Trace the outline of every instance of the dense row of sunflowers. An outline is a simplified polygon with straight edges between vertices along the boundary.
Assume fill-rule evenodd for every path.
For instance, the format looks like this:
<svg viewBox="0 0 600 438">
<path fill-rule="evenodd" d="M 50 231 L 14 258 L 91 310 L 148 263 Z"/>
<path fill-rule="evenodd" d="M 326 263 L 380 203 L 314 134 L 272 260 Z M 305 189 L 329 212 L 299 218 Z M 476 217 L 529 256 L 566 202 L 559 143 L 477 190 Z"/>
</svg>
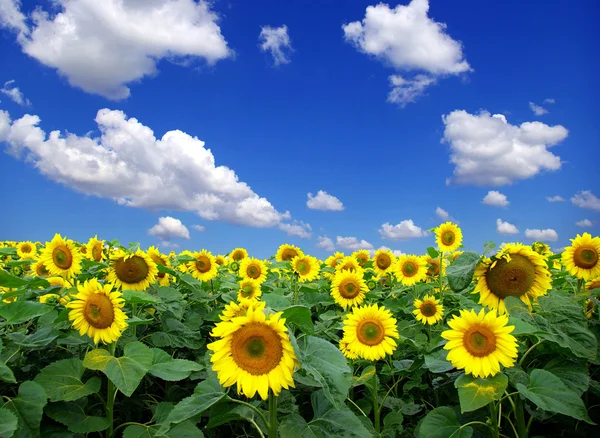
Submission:
<svg viewBox="0 0 600 438">
<path fill-rule="evenodd" d="M 441 360 L 449 362 L 454 369 L 461 370 L 482 388 L 485 380 L 515 366 L 520 349 L 509 307 L 515 305 L 511 297 L 518 298 L 526 311 L 535 312 L 536 302 L 553 290 L 553 278 L 571 278 L 572 295 L 587 318 L 593 318 L 596 301 L 594 290 L 600 287 L 600 238 L 589 234 L 577 235 L 561 254 L 553 254 L 548 246 L 540 242 L 529 245 L 514 243 L 505 244 L 493 255 L 480 257 L 474 253 L 462 251 L 462 232 L 456 224 L 447 222 L 434 229 L 437 249 L 429 248 L 426 255 L 394 255 L 390 250 L 357 251 L 349 255 L 337 252 L 323 261 L 304 253 L 299 247 L 283 244 L 269 261 L 253 258 L 242 248 L 235 248 L 227 255 L 214 255 L 206 250 L 164 254 L 153 246 L 144 251 L 135 246 L 128 249 L 93 237 L 86 243 L 77 243 L 58 234 L 49 242 L 3 242 L 0 265 L 11 278 L 46 279 L 50 290 L 35 295 L 39 302 L 67 310 L 70 323 L 81 337 L 87 336 L 101 351 L 104 343 L 111 354 L 134 318 L 139 320 L 136 305 L 126 306 L 125 291 L 149 292 L 152 288 L 177 286 L 182 278 L 193 277 L 215 299 L 220 296 L 219 281 L 226 277 L 235 279 L 236 299 L 224 303 L 210 332 L 211 341 L 206 345 L 212 369 L 224 389 L 235 385 L 239 396 L 269 400 L 269 420 L 261 413 L 263 424 L 254 426 L 261 436 L 264 428 L 270 437 L 277 434 L 277 396 L 295 386 L 295 375 L 302 368 L 294 334 L 281 311 L 274 311 L 262 298 L 268 284 L 289 288 L 292 305 L 299 307 L 302 286 L 319 282 L 325 284 L 341 321 L 337 347 L 350 364 L 389 363 L 390 359 L 404 359 L 395 353 L 404 338 L 395 310 L 385 306 L 402 294 L 410 297 L 409 315 L 426 330 L 429 343 L 442 346 L 448 352 Z M 380 415 L 385 403 L 377 395 L 379 382 L 376 374 L 369 386 L 373 393 L 373 433 L 381 433 Z M 503 391 L 489 400 L 492 422 L 487 425 L 495 437 L 500 435 L 499 409 Z M 18 287 L 0 286 L 2 306 L 9 306 L 23 298 Z M 523 406 L 509 398 L 514 407 L 515 435 L 521 437 L 525 430 L 521 420 Z M 470 308 L 457 307 L 453 294 L 467 289 L 474 299 Z M 470 426 L 458 425 L 440 436 L 458 436 L 471 430 Z M 113 434 L 114 393 L 108 400 L 109 436 Z M 464 277 L 468 270 L 466 285 L 454 287 L 453 283 Z M 350 403 L 366 417 L 364 410 L 349 398 Z M 157 310 L 149 306 L 146 310 L 150 315 Z M 4 324 L 3 332 L 7 334 L 11 326 Z M 387 292 L 387 300 L 381 300 L 382 292 Z M 94 266 L 94 273 L 85 272 Z"/>
</svg>

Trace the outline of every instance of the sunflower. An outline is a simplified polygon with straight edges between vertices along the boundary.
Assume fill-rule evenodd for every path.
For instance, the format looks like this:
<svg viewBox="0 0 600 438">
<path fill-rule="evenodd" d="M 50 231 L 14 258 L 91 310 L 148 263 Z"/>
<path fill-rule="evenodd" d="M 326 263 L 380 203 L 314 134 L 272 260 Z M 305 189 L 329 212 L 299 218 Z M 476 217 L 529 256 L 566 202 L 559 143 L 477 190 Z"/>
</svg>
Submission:
<svg viewBox="0 0 600 438">
<path fill-rule="evenodd" d="M 158 272 L 155 262 L 144 252 L 139 249 L 134 253 L 130 254 L 122 250 L 118 250 L 111 255 L 110 268 L 108 274 L 107 280 L 111 283 L 118 289 L 143 291 L 156 281 L 156 276 Z"/>
<path fill-rule="evenodd" d="M 416 315 L 416 319 L 424 324 L 432 325 L 436 323 L 442 319 L 444 309 L 442 304 L 440 304 L 440 300 L 437 299 L 433 296 L 425 295 L 423 300 L 415 300 L 414 305 L 416 310 L 413 310 L 413 314 Z"/>
<path fill-rule="evenodd" d="M 426 278 L 427 270 L 427 263 L 423 257 L 414 255 L 402 254 L 397 259 L 394 265 L 394 273 L 397 279 L 405 286 L 411 286 Z"/>
<path fill-rule="evenodd" d="M 346 358 L 351 359 L 357 359 L 359 355 L 348 349 L 349 342 L 346 338 L 342 338 L 339 343 L 339 348 L 340 350 Z"/>
<path fill-rule="evenodd" d="M 72 240 L 66 240 L 59 234 L 55 234 L 54 239 L 46 244 L 40 255 L 40 259 L 51 274 L 67 278 L 73 277 L 81 272 L 81 265 L 82 255 L 76 250 L 75 245 Z"/>
<path fill-rule="evenodd" d="M 460 315 L 447 322 L 451 329 L 443 332 L 441 336 L 449 341 L 444 347 L 448 351 L 447 360 L 458 369 L 465 369 L 465 373 L 470 374 L 474 377 L 480 377 L 484 378 L 500 373 L 500 364 L 506 367 L 514 366 L 517 355 L 517 339 L 510 333 L 514 330 L 514 326 L 507 326 L 508 320 L 507 314 L 498 316 L 495 311 L 491 311 L 486 314 L 483 308 L 477 315 L 474 310 L 460 310 Z"/>
<path fill-rule="evenodd" d="M 50 283 L 51 287 L 61 286 L 57 293 L 51 293 L 43 295 L 38 298 L 41 303 L 52 303 L 58 301 L 61 305 L 65 305 L 72 300 L 69 294 L 65 294 L 62 292 L 66 289 L 73 287 L 71 283 L 61 277 L 50 277 L 45 279 Z"/>
<path fill-rule="evenodd" d="M 535 300 L 546 293 L 551 287 L 551 277 L 544 257 L 533 251 L 530 247 L 519 243 L 505 244 L 492 259 L 485 259 L 477 266 L 474 276 L 478 281 L 472 293 L 480 293 L 479 303 L 497 311 L 500 315 L 506 313 L 504 299 L 509 296 L 514 296 L 519 298 L 531 309 L 531 300 Z"/>
<path fill-rule="evenodd" d="M 352 256 L 346 256 L 337 262 L 335 268 L 336 272 L 347 271 L 354 270 L 352 271 L 363 273 L 363 269 L 360 265 L 358 260 Z"/>
<path fill-rule="evenodd" d="M 194 261 L 186 263 L 187 270 L 195 279 L 202 281 L 207 282 L 213 279 L 218 275 L 216 259 L 211 253 L 203 249 L 202 251 L 193 253 Z"/>
<path fill-rule="evenodd" d="M 377 249 L 375 253 L 373 260 L 374 261 L 373 265 L 377 274 L 381 275 L 385 275 L 392 270 L 393 265 L 395 262 L 396 258 L 393 253 L 389 250 L 383 249 Z"/>
<path fill-rule="evenodd" d="M 245 316 L 247 312 L 250 305 L 252 305 L 254 310 L 263 310 L 266 306 L 265 302 L 249 300 L 244 300 L 239 303 L 231 302 L 225 306 L 223 311 L 219 316 L 222 321 L 229 321 L 236 317 Z"/>
<path fill-rule="evenodd" d="M 383 358 L 388 354 L 392 355 L 397 346 L 395 339 L 399 338 L 396 325 L 396 319 L 392 317 L 391 312 L 384 307 L 380 307 L 376 304 L 368 306 L 354 307 L 352 313 L 347 315 L 344 321 L 344 337 L 348 343 L 347 348 L 350 352 L 366 360 L 377 360 Z"/>
<path fill-rule="evenodd" d="M 438 257 L 434 258 L 426 254 L 425 259 L 428 266 L 429 264 L 426 274 L 429 280 L 434 279 L 432 278 L 440 274 L 440 260 Z M 445 258 L 442 258 L 442 275 L 445 275 L 448 262 Z"/>
<path fill-rule="evenodd" d="M 585 309 L 586 317 L 590 320 L 595 312 L 596 306 L 595 300 L 587 299 Z"/>
<path fill-rule="evenodd" d="M 446 222 L 434 229 L 436 237 L 436 242 L 440 251 L 443 252 L 452 252 L 461 246 L 463 237 L 461 229 L 455 224 L 451 222 Z"/>
<path fill-rule="evenodd" d="M 241 262 L 243 260 L 248 257 L 248 253 L 246 249 L 242 248 L 236 248 L 231 251 L 231 252 L 229 256 L 230 259 L 237 262 Z"/>
<path fill-rule="evenodd" d="M 600 288 L 600 277 L 597 278 L 586 283 L 586 288 L 587 290 L 591 290 L 595 289 Z"/>
<path fill-rule="evenodd" d="M 291 260 L 293 270 L 299 275 L 299 281 L 302 282 L 311 281 L 317 278 L 319 274 L 320 267 L 316 258 L 311 256 L 298 256 Z"/>
<path fill-rule="evenodd" d="M 250 278 L 257 281 L 260 285 L 266 280 L 267 272 L 267 268 L 264 262 L 255 258 L 250 258 L 248 257 L 243 259 L 240 263 L 239 274 L 242 278 Z"/>
<path fill-rule="evenodd" d="M 342 270 L 335 274 L 331 287 L 331 296 L 334 298 L 335 302 L 345 309 L 349 307 L 360 305 L 364 301 L 365 295 L 368 290 L 367 284 L 363 278 L 362 273 L 358 273 L 353 270 Z"/>
<path fill-rule="evenodd" d="M 369 251 L 365 249 L 361 249 L 352 253 L 352 257 L 356 258 L 360 266 L 364 268 L 366 264 L 370 259 L 370 255 Z"/>
<path fill-rule="evenodd" d="M 225 256 L 221 255 L 217 255 L 215 258 L 217 265 L 222 266 L 227 264 L 227 260 Z"/>
<path fill-rule="evenodd" d="M 87 249 L 86 253 L 88 258 L 93 261 L 100 262 L 106 258 L 104 252 L 104 241 L 100 240 L 95 236 L 89 240 L 85 247 Z"/>
<path fill-rule="evenodd" d="M 600 237 L 593 237 L 586 232 L 581 235 L 577 235 L 575 239 L 570 239 L 573 245 L 566 247 L 562 255 L 562 261 L 567 270 L 574 276 L 580 279 L 589 280 L 595 278 L 600 277 Z"/>
<path fill-rule="evenodd" d="M 280 313 L 266 317 L 262 310 L 254 309 L 251 304 L 245 316 L 239 317 L 232 320 L 219 323 L 212 330 L 211 335 L 220 338 L 206 347 L 213 352 L 210 360 L 222 386 L 227 387 L 237 384 L 237 392 L 251 398 L 258 392 L 259 396 L 264 400 L 268 399 L 269 388 L 276 397 L 283 388 L 287 389 L 294 386 L 293 375 L 295 366 L 297 362 L 293 348 L 291 344 L 285 322 Z"/>
<path fill-rule="evenodd" d="M 304 254 L 302 250 L 297 247 L 293 245 L 286 244 L 282 244 L 278 249 L 276 253 L 276 261 L 280 262 L 283 261 L 290 261 L 294 258 L 298 256 L 302 257 Z"/>
<path fill-rule="evenodd" d="M 261 290 L 261 285 L 258 281 L 251 278 L 243 278 L 239 283 L 239 288 L 237 298 L 240 303 L 247 300 L 254 301 L 258 300 L 262 293 Z"/>
<path fill-rule="evenodd" d="M 42 260 L 38 258 L 31 266 L 31 270 L 33 275 L 40 277 L 45 277 L 51 274 L 45 266 Z"/>
<path fill-rule="evenodd" d="M 20 242 L 17 246 L 17 254 L 20 259 L 31 259 L 35 258 L 36 252 L 36 247 L 34 243 L 30 241 Z"/>
<path fill-rule="evenodd" d="M 160 265 L 170 267 L 170 261 L 168 256 L 161 253 L 155 246 L 150 246 L 147 252 L 148 255 L 157 266 Z M 158 282 L 161 286 L 169 286 L 170 284 L 171 276 L 167 273 L 161 272 L 157 272 L 157 276 Z"/>
<path fill-rule="evenodd" d="M 81 335 L 87 334 L 97 345 L 100 340 L 104 343 L 116 342 L 128 325 L 125 320 L 128 318 L 122 310 L 123 302 L 120 291 L 111 292 L 112 284 L 101 285 L 97 279 L 93 278 L 77 285 L 78 293 L 73 296 L 73 300 L 67 304 L 67 308 L 74 309 L 69 312 L 69 320 L 73 321 L 74 328 L 78 330 Z"/>
</svg>

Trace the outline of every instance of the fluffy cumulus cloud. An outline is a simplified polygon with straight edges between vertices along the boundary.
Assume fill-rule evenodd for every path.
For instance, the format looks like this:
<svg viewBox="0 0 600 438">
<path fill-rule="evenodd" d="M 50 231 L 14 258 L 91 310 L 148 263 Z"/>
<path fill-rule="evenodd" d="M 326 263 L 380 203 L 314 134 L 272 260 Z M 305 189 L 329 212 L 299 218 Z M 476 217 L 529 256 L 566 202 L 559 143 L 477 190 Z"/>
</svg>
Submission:
<svg viewBox="0 0 600 438">
<path fill-rule="evenodd" d="M 335 245 L 332 239 L 326 236 L 320 236 L 317 238 L 317 242 L 316 247 L 321 248 L 328 252 L 332 252 L 335 248 Z"/>
<path fill-rule="evenodd" d="M 23 94 L 18 87 L 14 86 L 15 80 L 10 80 L 5 82 L 4 86 L 0 89 L 0 93 L 1 93 L 7 96 L 13 101 L 19 105 L 24 106 L 28 106 L 32 104 Z"/>
<path fill-rule="evenodd" d="M 568 135 L 567 129 L 560 125 L 550 126 L 540 122 L 525 122 L 518 126 L 508 123 L 506 117 L 500 114 L 493 115 L 485 111 L 478 114 L 471 114 L 463 110 L 456 110 L 442 117 L 445 127 L 443 141 L 449 144 L 451 152 L 450 160 L 455 166 L 451 183 L 481 186 L 500 186 L 507 185 L 532 177 L 545 170 L 551 171 L 558 170 L 562 164 L 560 158 L 547 149 L 564 140 Z"/>
<path fill-rule="evenodd" d="M 582 227 L 590 227 L 594 224 L 588 219 L 582 219 L 584 220 L 577 221 L 576 224 L 577 226 Z"/>
<path fill-rule="evenodd" d="M 483 199 L 482 201 L 485 205 L 501 207 L 505 207 L 509 205 L 509 201 L 508 201 L 506 196 L 498 191 L 489 191 Z"/>
<path fill-rule="evenodd" d="M 362 249 L 373 249 L 373 245 L 365 240 L 360 240 L 355 237 L 347 237 L 337 236 L 336 241 L 336 245 L 340 248 L 354 251 Z"/>
<path fill-rule="evenodd" d="M 103 109 L 98 111 L 95 121 L 101 134 L 98 138 L 54 131 L 47 135 L 39 126 L 40 118 L 34 115 L 26 115 L 12 122 L 7 111 L 0 111 L 0 142 L 7 143 L 6 151 L 16 157 L 23 157 L 48 178 L 85 194 L 113 199 L 122 205 L 154 209 L 193 211 L 206 220 L 219 220 L 256 227 L 272 227 L 289 217 L 289 213 L 279 213 L 268 200 L 256 194 L 247 183 L 241 181 L 233 170 L 225 166 L 217 166 L 211 150 L 204 147 L 205 143 L 197 138 L 178 130 L 168 131 L 160 138 L 156 138 L 152 130 L 134 118 L 129 118 L 121 111 Z"/>
<path fill-rule="evenodd" d="M 269 52 L 273 58 L 274 65 L 286 64 L 290 62 L 290 55 L 293 50 L 291 45 L 291 41 L 288 33 L 288 29 L 286 25 L 278 27 L 263 26 L 259 35 L 260 48 L 264 52 Z"/>
<path fill-rule="evenodd" d="M 306 204 L 309 209 L 311 209 L 326 211 L 340 211 L 344 210 L 343 204 L 337 197 L 333 196 L 320 189 L 315 197 L 312 193 L 307 193 L 308 199 Z"/>
<path fill-rule="evenodd" d="M 180 220 L 169 216 L 164 217 L 160 217 L 157 224 L 152 227 L 148 230 L 148 234 L 159 238 L 163 241 L 169 241 L 174 238 L 190 239 L 190 234 L 188 229 Z"/>
<path fill-rule="evenodd" d="M 203 232 L 206 230 L 206 227 L 201 225 L 192 225 L 192 228 L 196 230 L 196 231 Z"/>
<path fill-rule="evenodd" d="M 402 240 L 421 237 L 427 235 L 427 232 L 416 226 L 412 220 L 408 219 L 409 220 L 404 220 L 395 225 L 391 225 L 389 222 L 382 225 L 378 231 L 383 239 L 392 240 Z"/>
<path fill-rule="evenodd" d="M 544 230 L 536 229 L 526 229 L 525 233 L 525 237 L 532 240 L 548 242 L 556 242 L 558 239 L 558 235 L 556 231 L 552 229 L 542 229 Z"/>
<path fill-rule="evenodd" d="M 502 221 L 501 219 L 497 219 L 496 224 L 496 231 L 497 233 L 503 235 L 516 234 L 520 233 L 516 226 L 507 222 Z"/>
<path fill-rule="evenodd" d="M 587 190 L 585 191 L 581 191 L 575 195 L 571 198 L 571 202 L 575 205 L 579 207 L 589 209 L 600 212 L 600 198 L 596 197 L 591 191 Z"/>
<path fill-rule="evenodd" d="M 538 105 L 533 102 L 529 102 L 529 106 L 535 115 L 540 116 L 548 113 L 549 111 L 545 108 L 539 105 Z"/>
<path fill-rule="evenodd" d="M 291 223 L 279 223 L 279 229 L 287 233 L 288 236 L 297 236 L 301 238 L 309 239 L 311 236 L 312 227 L 307 223 L 300 221 L 295 220 Z"/>
<path fill-rule="evenodd" d="M 395 256 L 399 256 L 403 254 L 403 252 L 402 251 L 397 249 L 393 250 L 390 248 L 386 246 L 381 246 L 376 250 L 384 250 L 391 251 Z M 374 249 L 369 250 L 372 258 L 374 256 L 376 251 L 375 249 Z"/>
<path fill-rule="evenodd" d="M 400 76 L 391 76 L 390 81 L 392 89 L 387 100 L 404 105 L 415 100 L 429 86 L 436 82 L 436 77 L 465 73 L 471 69 L 463 54 L 462 45 L 447 33 L 445 24 L 436 22 L 428 16 L 429 8 L 429 0 L 413 0 L 407 5 L 397 5 L 394 9 L 383 3 L 366 7 L 365 17 L 360 21 L 351 22 L 342 26 L 345 39 L 361 52 L 379 59 L 400 72 L 418 72 L 411 78 Z"/>
<path fill-rule="evenodd" d="M 53 5 L 57 8 L 50 12 L 37 8 L 31 15 L 32 25 L 28 27 L 18 7 L 18 1 L 0 0 L 0 21 L 5 26 L 16 30 L 23 52 L 49 67 L 56 69 L 72 86 L 112 99 L 125 99 L 131 94 L 127 84 L 157 73 L 157 63 L 161 60 L 204 60 L 211 65 L 232 55 L 217 23 L 218 18 L 206 0 L 54 0 Z"/>
<path fill-rule="evenodd" d="M 448 212 L 440 207 L 437 207 L 435 211 L 436 216 L 440 219 L 444 221 L 450 221 L 455 223 L 459 223 L 459 221 L 452 217 L 450 215 Z"/>
<path fill-rule="evenodd" d="M 564 198 L 559 195 L 554 195 L 556 196 L 546 196 L 546 199 L 547 201 L 552 203 L 557 202 L 562 202 L 566 201 Z"/>
</svg>

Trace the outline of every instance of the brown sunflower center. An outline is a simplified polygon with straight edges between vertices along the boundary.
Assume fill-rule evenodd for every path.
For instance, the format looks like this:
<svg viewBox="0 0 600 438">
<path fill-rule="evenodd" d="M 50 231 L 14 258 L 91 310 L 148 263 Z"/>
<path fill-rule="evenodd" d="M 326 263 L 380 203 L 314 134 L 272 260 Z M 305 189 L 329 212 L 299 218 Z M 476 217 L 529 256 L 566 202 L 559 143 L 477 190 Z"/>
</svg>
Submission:
<svg viewBox="0 0 600 438">
<path fill-rule="evenodd" d="M 411 261 L 406 261 L 402 266 L 402 272 L 405 277 L 410 277 L 414 276 L 418 272 L 418 268 L 416 264 L 415 263 Z"/>
<path fill-rule="evenodd" d="M 232 335 L 231 348 L 232 358 L 237 365 L 244 370 L 253 375 L 262 375 L 267 374 L 279 365 L 283 356 L 283 345 L 280 337 L 273 329 L 266 325 L 259 323 L 250 323 L 236 330 Z"/>
<path fill-rule="evenodd" d="M 88 298 L 87 298 L 83 313 L 84 317 L 88 324 L 97 329 L 104 329 L 111 326 L 115 319 L 113 303 L 108 296 L 100 293 L 94 293 Z"/>
<path fill-rule="evenodd" d="M 97 262 L 101 261 L 102 257 L 102 245 L 101 243 L 97 243 L 93 246 L 92 251 L 92 256 L 93 260 Z"/>
<path fill-rule="evenodd" d="M 590 269 L 594 267 L 598 264 L 599 257 L 596 248 L 592 246 L 582 245 L 575 250 L 574 253 L 573 261 L 576 266 L 585 269 Z"/>
<path fill-rule="evenodd" d="M 511 254 L 511 260 L 502 259 L 498 260 L 495 266 L 487 271 L 486 276 L 487 285 L 491 292 L 502 299 L 511 296 L 519 297 L 528 293 L 534 283 L 536 275 L 534 265 L 529 258 L 520 254 Z"/>
<path fill-rule="evenodd" d="M 67 246 L 63 245 L 59 245 L 52 251 L 52 258 L 55 265 L 61 269 L 67 270 L 72 266 L 73 258 L 71 251 Z"/>
<path fill-rule="evenodd" d="M 385 330 L 381 322 L 377 320 L 364 320 L 359 323 L 357 329 L 357 337 L 360 342 L 365 345 L 372 346 L 379 345 L 383 340 L 385 336 Z"/>
<path fill-rule="evenodd" d="M 160 257 L 156 255 L 152 254 L 150 256 L 153 261 L 158 265 L 162 265 L 165 266 L 166 264 L 166 262 Z M 164 278 L 165 274 L 165 273 L 162 272 L 158 272 L 157 277 L 160 279 Z"/>
<path fill-rule="evenodd" d="M 39 276 L 45 276 L 49 275 L 49 272 L 45 266 L 41 263 L 39 263 L 36 268 L 36 274 Z"/>
<path fill-rule="evenodd" d="M 84 245 L 80 247 L 80 252 L 83 254 L 87 254 L 87 247 Z"/>
<path fill-rule="evenodd" d="M 222 265 L 224 264 L 224 260 L 222 258 L 218 257 L 216 260 L 216 262 L 218 265 Z"/>
<path fill-rule="evenodd" d="M 261 271 L 259 267 L 253 264 L 251 265 L 249 265 L 246 271 L 248 277 L 255 279 L 259 278 L 261 274 Z"/>
<path fill-rule="evenodd" d="M 421 305 L 420 310 L 424 317 L 433 317 L 436 313 L 437 309 L 435 303 L 426 302 Z"/>
<path fill-rule="evenodd" d="M 27 244 L 23 244 L 21 247 L 21 252 L 25 253 L 29 253 L 32 252 L 32 248 L 31 245 Z"/>
<path fill-rule="evenodd" d="M 248 298 L 252 296 L 254 291 L 254 289 L 251 285 L 247 284 L 241 287 L 241 294 L 244 298 Z"/>
<path fill-rule="evenodd" d="M 348 299 L 352 299 L 360 294 L 360 285 L 354 280 L 350 279 L 346 279 L 341 282 L 339 288 L 339 292 L 342 297 Z"/>
<path fill-rule="evenodd" d="M 202 255 L 197 258 L 196 264 L 195 262 L 196 268 L 200 273 L 205 273 L 211 270 L 211 263 L 210 259 L 206 256 Z"/>
<path fill-rule="evenodd" d="M 361 255 L 357 257 L 357 260 L 360 266 L 363 267 L 369 261 L 368 257 L 364 256 L 365 255 Z"/>
<path fill-rule="evenodd" d="M 381 269 L 384 270 L 388 269 L 391 264 L 391 259 L 389 255 L 385 254 L 379 254 L 376 261 L 377 266 Z"/>
<path fill-rule="evenodd" d="M 455 241 L 456 240 L 456 236 L 454 232 L 449 230 L 447 230 L 441 235 L 442 239 L 441 239 L 444 244 L 448 246 L 452 245 Z"/>
<path fill-rule="evenodd" d="M 241 261 L 244 257 L 244 256 L 243 252 L 239 251 L 235 251 L 232 255 L 232 259 L 235 261 Z"/>
<path fill-rule="evenodd" d="M 283 261 L 289 261 L 293 259 L 294 257 L 298 256 L 298 254 L 296 250 L 289 248 L 283 251 L 281 256 Z"/>
<path fill-rule="evenodd" d="M 429 261 L 428 259 L 428 264 L 431 265 L 428 269 L 427 274 L 431 276 L 438 275 L 440 269 L 439 260 L 430 259 Z"/>
<path fill-rule="evenodd" d="M 477 326 L 470 327 L 465 333 L 463 340 L 464 347 L 472 356 L 479 357 L 485 357 L 494 352 L 496 348 L 496 335 L 489 329 L 480 325 L 475 325 Z"/>
<path fill-rule="evenodd" d="M 146 279 L 149 272 L 149 268 L 146 262 L 141 256 L 134 255 L 126 259 L 122 257 L 117 260 L 115 266 L 115 272 L 118 279 L 122 282 L 128 284 L 136 284 Z"/>
<path fill-rule="evenodd" d="M 306 261 L 302 260 L 298 262 L 296 268 L 298 272 L 300 275 L 304 275 L 307 274 L 310 270 L 310 266 Z"/>
</svg>

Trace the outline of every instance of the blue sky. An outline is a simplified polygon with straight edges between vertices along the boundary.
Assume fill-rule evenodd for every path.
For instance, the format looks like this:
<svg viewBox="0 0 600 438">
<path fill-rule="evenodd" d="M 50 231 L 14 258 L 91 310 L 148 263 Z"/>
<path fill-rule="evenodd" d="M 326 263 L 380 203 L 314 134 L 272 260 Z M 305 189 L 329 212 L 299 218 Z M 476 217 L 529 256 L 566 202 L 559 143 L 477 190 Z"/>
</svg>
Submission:
<svg viewBox="0 0 600 438">
<path fill-rule="evenodd" d="M 155 244 L 224 253 L 239 245 L 258 257 L 269 257 L 282 242 L 290 242 L 319 257 L 328 256 L 326 236 L 338 250 L 387 247 L 409 253 L 422 253 L 435 240 L 424 232 L 442 222 L 437 207 L 461 223 L 466 248 L 480 251 L 485 240 L 531 242 L 536 231 L 555 248 L 565 247 L 577 232 L 600 233 L 599 125 L 596 120 L 599 30 L 593 21 L 600 9 L 596 1 L 578 2 L 577 8 L 567 1 L 489 3 L 477 1 L 408 0 L 378 5 L 372 1 L 214 1 L 211 5 L 191 0 L 164 1 L 112 0 L 101 3 L 84 0 L 49 2 L 2 0 L 0 4 L 0 148 L 0 170 L 4 182 L 1 239 L 50 241 L 55 231 L 79 241 L 92 237 Z M 318 210 L 307 207 L 308 193 L 323 191 L 340 201 L 344 210 Z M 96 114 L 106 108 L 100 122 L 109 135 L 102 136 Z M 488 196 L 496 205 L 482 203 L 490 190 L 501 194 Z M 546 197 L 559 195 L 565 201 L 549 202 Z M 338 205 L 325 195 L 323 206 Z M 49 14 L 35 17 L 36 6 Z M 50 131 L 61 132 L 50 141 Z M 37 115 L 38 122 L 22 116 Z M 308 238 L 286 233 L 294 230 Z"/>
</svg>

